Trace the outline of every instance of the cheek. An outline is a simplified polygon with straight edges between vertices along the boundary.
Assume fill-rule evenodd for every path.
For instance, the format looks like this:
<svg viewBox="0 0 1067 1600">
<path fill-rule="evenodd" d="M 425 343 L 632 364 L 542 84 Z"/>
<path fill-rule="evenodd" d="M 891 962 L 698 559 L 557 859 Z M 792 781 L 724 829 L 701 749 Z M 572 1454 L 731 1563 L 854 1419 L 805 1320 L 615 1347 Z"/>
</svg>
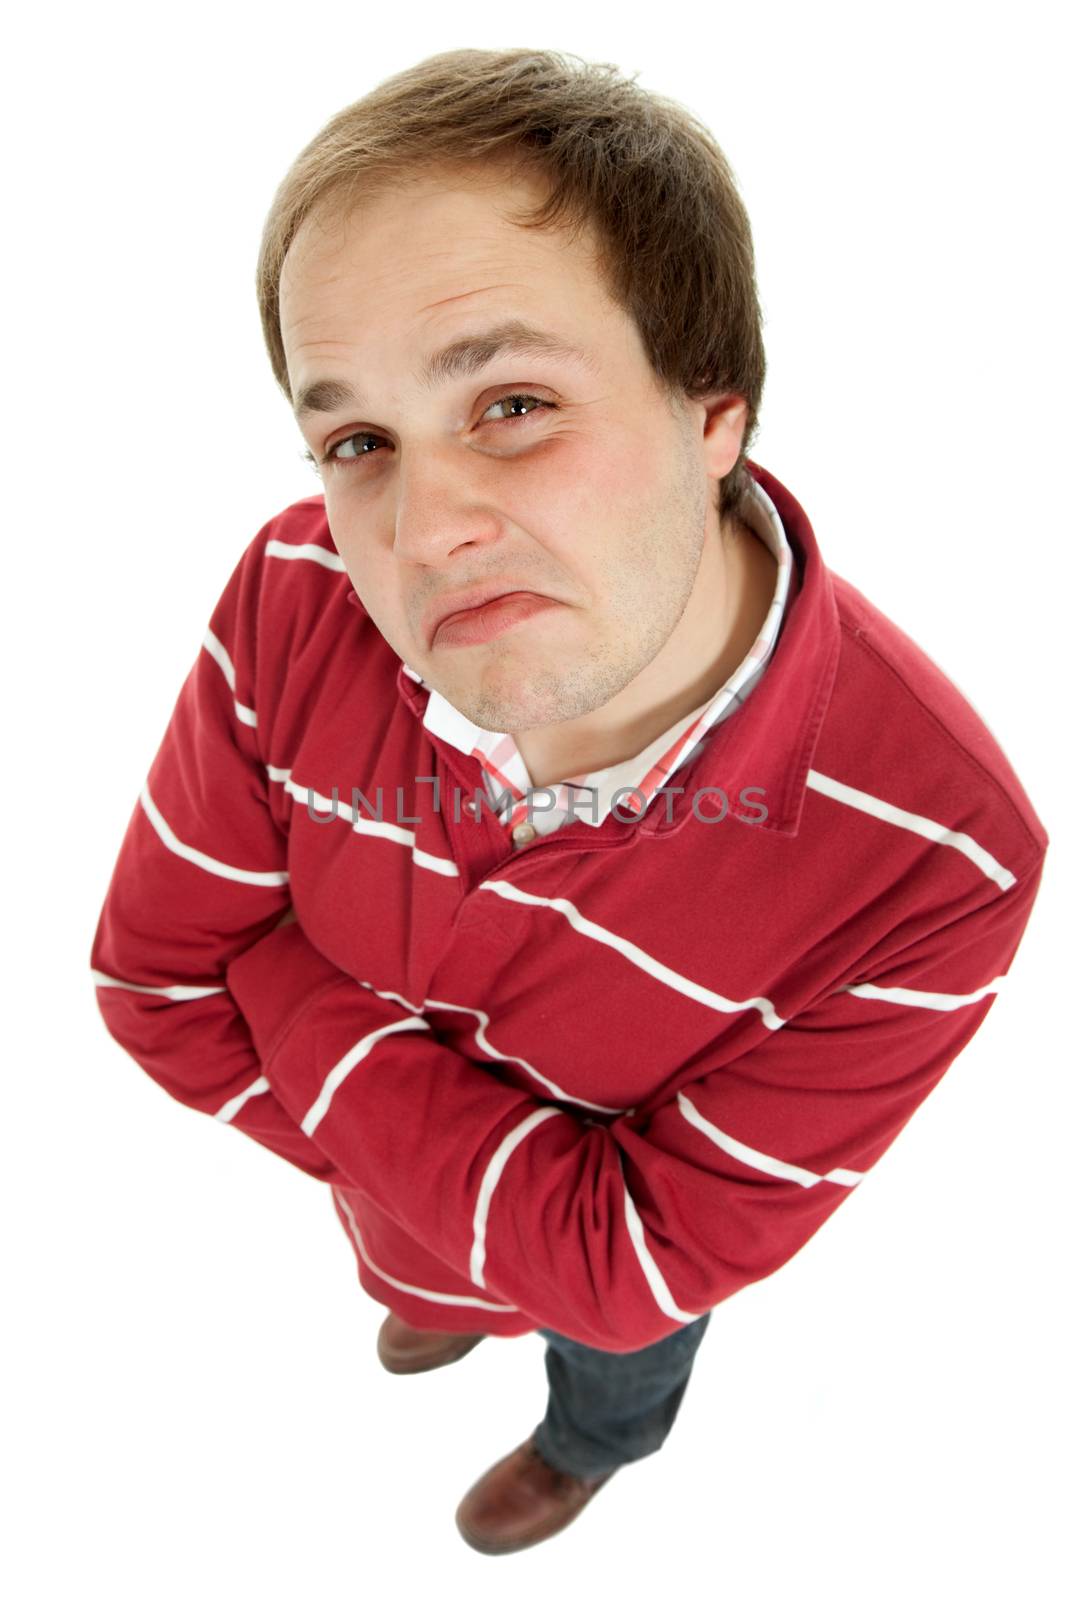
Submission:
<svg viewBox="0 0 1067 1600">
<path fill-rule="evenodd" d="M 333 483 L 325 486 L 324 495 L 328 523 L 333 542 L 357 588 L 360 581 L 373 584 L 383 569 L 381 551 L 376 545 L 373 532 L 375 526 L 373 512 L 360 505 L 356 497 L 346 494 L 343 487 Z"/>
<path fill-rule="evenodd" d="M 395 584 L 390 582 L 390 565 L 383 555 L 369 547 L 365 537 L 358 537 L 354 530 L 346 530 L 344 519 L 330 514 L 328 519 L 334 545 L 343 562 L 351 584 L 368 613 L 386 636 L 395 634 L 398 614 L 398 604 L 393 591 Z"/>
<path fill-rule="evenodd" d="M 502 469 L 497 488 L 497 504 L 509 521 L 535 535 L 541 543 L 550 543 L 557 552 L 575 556 L 581 554 L 575 540 L 580 533 L 586 546 L 609 537 L 635 501 L 643 504 L 648 494 L 647 467 L 616 439 L 610 444 L 558 434 L 521 463 L 515 460 Z"/>
</svg>

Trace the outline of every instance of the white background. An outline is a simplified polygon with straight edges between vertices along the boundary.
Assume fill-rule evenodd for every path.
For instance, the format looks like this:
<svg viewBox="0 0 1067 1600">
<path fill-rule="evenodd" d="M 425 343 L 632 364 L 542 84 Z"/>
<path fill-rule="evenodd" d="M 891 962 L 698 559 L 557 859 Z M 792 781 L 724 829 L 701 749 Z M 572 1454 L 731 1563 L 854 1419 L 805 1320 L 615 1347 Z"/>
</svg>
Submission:
<svg viewBox="0 0 1067 1600">
<path fill-rule="evenodd" d="M 4 270 L 8 921 L 4 1180 L 5 1590 L 19 1600 L 103 1592 L 112 1600 L 450 1592 L 688 1594 L 756 1599 L 1055 1592 L 1062 1504 L 1062 892 L 1063 314 L 1061 81 L 1052 7 L 702 5 L 688 18 L 673 7 L 342 6 L 49 6 L 8 24 L 4 95 Z M 1009 754 L 1053 840 L 1041 895 L 1008 984 L 978 1035 L 865 1183 L 791 1264 L 716 1309 L 674 1431 L 662 1452 L 619 1473 L 570 1530 L 500 1565 L 462 1543 L 451 1518 L 468 1485 L 533 1430 L 546 1400 L 540 1339 L 488 1340 L 460 1365 L 406 1379 L 385 1374 L 373 1352 L 383 1308 L 365 1296 L 326 1189 L 231 1130 L 177 1106 L 105 1032 L 89 980 L 90 943 L 122 834 L 215 600 L 244 547 L 268 516 L 318 488 L 262 345 L 252 282 L 260 227 L 283 171 L 323 121 L 393 71 L 456 45 L 549 47 L 608 62 L 695 109 L 724 147 L 753 220 L 769 366 L 761 429 L 751 453 L 801 500 L 830 564 L 910 632 L 967 694 Z"/>
</svg>

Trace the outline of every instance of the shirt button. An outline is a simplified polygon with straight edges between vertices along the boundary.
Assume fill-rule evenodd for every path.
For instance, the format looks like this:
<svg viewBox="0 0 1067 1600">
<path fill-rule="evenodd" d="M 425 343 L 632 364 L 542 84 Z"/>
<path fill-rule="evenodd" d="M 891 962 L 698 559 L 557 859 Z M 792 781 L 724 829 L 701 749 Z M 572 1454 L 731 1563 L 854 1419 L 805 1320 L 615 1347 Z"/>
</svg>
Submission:
<svg viewBox="0 0 1067 1600">
<path fill-rule="evenodd" d="M 536 837 L 536 829 L 528 821 L 516 825 L 512 832 L 513 843 L 517 846 L 525 845 Z"/>
<path fill-rule="evenodd" d="M 477 808 L 477 802 L 472 798 L 468 798 L 463 803 L 463 808 L 468 814 L 473 815 Z"/>
</svg>

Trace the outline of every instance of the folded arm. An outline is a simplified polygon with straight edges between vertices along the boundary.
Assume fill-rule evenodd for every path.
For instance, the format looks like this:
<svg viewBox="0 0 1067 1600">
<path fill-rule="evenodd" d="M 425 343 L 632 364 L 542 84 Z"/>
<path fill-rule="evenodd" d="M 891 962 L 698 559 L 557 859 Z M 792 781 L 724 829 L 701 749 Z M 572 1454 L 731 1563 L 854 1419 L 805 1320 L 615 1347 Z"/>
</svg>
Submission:
<svg viewBox="0 0 1067 1600">
<path fill-rule="evenodd" d="M 924 938 L 893 968 L 834 992 L 727 1067 L 694 1058 L 684 1088 L 648 1115 L 598 1126 L 512 1086 L 438 1040 L 424 1016 L 335 971 L 295 924 L 279 928 L 229 965 L 227 982 L 249 1023 L 266 1079 L 292 1119 L 349 1181 L 453 1269 L 545 1326 L 602 1349 L 626 1352 L 665 1337 L 747 1284 L 769 1275 L 792 1257 L 871 1169 L 979 1026 L 1022 935 L 1041 873 L 1040 869 Z"/>
</svg>

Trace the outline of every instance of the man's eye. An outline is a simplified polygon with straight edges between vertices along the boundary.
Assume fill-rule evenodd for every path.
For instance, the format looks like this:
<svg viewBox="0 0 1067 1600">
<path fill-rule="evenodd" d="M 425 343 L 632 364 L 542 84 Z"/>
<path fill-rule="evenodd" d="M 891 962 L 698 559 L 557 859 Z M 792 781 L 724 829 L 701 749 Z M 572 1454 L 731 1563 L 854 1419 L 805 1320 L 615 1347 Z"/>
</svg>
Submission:
<svg viewBox="0 0 1067 1600">
<path fill-rule="evenodd" d="M 492 403 L 483 414 L 483 420 L 488 418 L 492 421 L 521 422 L 529 415 L 535 414 L 535 408 L 556 409 L 555 404 L 539 397 L 522 393 L 515 393 L 504 396 Z M 325 452 L 325 460 L 351 461 L 376 452 L 381 437 L 370 432 L 358 432 L 343 438 Z M 490 418 L 490 413 L 500 408 L 506 408 L 516 403 L 525 408 L 519 413 L 506 414 L 499 418 Z"/>
<path fill-rule="evenodd" d="M 326 459 L 353 459 L 358 456 L 373 453 L 373 441 L 377 440 L 378 436 L 368 433 L 356 433 L 340 441 L 326 452 Z M 361 447 L 363 441 L 372 441 L 372 449 L 368 450 Z"/>
<path fill-rule="evenodd" d="M 505 396 L 488 407 L 483 416 L 488 416 L 489 412 L 494 410 L 499 406 L 507 406 L 516 401 L 521 403 L 525 406 L 530 401 L 534 407 L 553 408 L 552 403 L 543 400 L 535 396 L 518 393 Z M 506 417 L 502 420 L 510 420 Z"/>
</svg>

